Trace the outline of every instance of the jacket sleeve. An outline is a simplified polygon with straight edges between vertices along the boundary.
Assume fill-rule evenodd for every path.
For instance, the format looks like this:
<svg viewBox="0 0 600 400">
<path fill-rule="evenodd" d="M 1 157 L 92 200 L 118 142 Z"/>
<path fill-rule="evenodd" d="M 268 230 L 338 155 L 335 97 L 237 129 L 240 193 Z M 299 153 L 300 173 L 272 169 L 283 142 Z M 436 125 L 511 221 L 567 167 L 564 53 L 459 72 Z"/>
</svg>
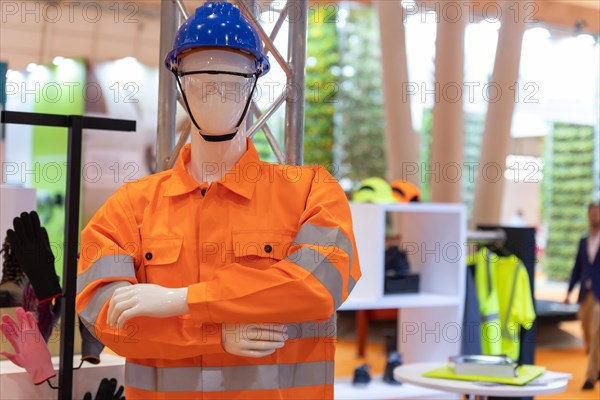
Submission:
<svg viewBox="0 0 600 400">
<path fill-rule="evenodd" d="M 582 264 L 581 257 L 586 256 L 586 252 L 585 239 L 581 239 L 579 243 L 578 250 L 576 257 L 574 266 L 572 272 L 568 288 L 567 293 L 571 293 L 575 285 L 579 282 L 581 278 L 582 268 Z"/>
<path fill-rule="evenodd" d="M 124 186 L 108 199 L 106 203 L 99 209 L 82 233 L 77 285 L 76 309 L 85 325 L 103 343 L 121 356 L 136 358 L 152 358 L 175 359 L 189 357 L 202 354 L 222 352 L 221 341 L 221 325 L 193 321 L 188 316 L 165 318 L 158 323 L 156 318 L 142 317 L 132 319 L 122 330 L 111 329 L 106 322 L 109 300 L 117 288 L 138 283 L 138 274 L 143 272 L 143 268 L 136 268 L 140 263 L 140 240 L 139 233 Z"/>
<path fill-rule="evenodd" d="M 234 263 L 218 269 L 211 280 L 192 285 L 188 288 L 188 301 L 191 317 L 200 322 L 227 323 L 276 322 L 280 323 L 310 321 L 325 321 L 331 316 L 348 296 L 361 275 L 352 226 L 352 220 L 349 205 L 343 190 L 331 175 L 323 167 L 314 167 L 314 175 L 319 179 L 313 179 L 304 211 L 301 215 L 298 232 L 284 259 L 263 270 L 257 269 Z"/>
</svg>

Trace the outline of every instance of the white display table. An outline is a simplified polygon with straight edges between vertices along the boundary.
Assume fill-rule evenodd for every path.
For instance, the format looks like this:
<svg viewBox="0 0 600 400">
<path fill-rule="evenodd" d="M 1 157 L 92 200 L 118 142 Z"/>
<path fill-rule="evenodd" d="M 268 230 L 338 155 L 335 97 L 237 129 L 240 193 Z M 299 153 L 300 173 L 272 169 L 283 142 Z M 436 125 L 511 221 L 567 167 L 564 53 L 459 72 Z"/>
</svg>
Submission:
<svg viewBox="0 0 600 400">
<path fill-rule="evenodd" d="M 526 385 L 522 386 L 506 385 L 501 384 L 490 386 L 486 386 L 476 382 L 446 379 L 423 377 L 422 374 L 431 370 L 442 367 L 445 363 L 428 362 L 428 363 L 409 364 L 398 367 L 394 370 L 394 376 L 396 380 L 426 388 L 440 390 L 449 392 L 479 396 L 520 397 L 535 396 L 545 394 L 559 393 L 565 390 L 568 383 L 568 379 L 562 379 L 551 382 L 544 385 Z"/>
</svg>

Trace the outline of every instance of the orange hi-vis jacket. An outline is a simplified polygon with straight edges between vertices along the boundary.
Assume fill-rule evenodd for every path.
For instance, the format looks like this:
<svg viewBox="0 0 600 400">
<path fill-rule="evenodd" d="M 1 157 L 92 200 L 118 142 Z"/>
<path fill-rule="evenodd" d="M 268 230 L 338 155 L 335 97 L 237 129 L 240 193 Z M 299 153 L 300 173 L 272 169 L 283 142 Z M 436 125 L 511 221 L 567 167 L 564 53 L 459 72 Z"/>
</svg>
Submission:
<svg viewBox="0 0 600 400">
<path fill-rule="evenodd" d="M 324 168 L 277 165 L 260 161 L 252 143 L 248 140 L 248 150 L 232 170 L 211 185 L 199 185 L 187 172 L 186 165 L 191 159 L 190 144 L 183 148 L 175 168 L 124 185 L 115 192 L 97 212 L 82 233 L 77 288 L 77 311 L 84 322 L 106 346 L 126 358 L 125 375 L 126 398 L 134 399 L 333 399 L 334 359 L 336 336 L 335 311 L 347 297 L 361 275 L 348 202 L 340 186 Z M 170 318 L 139 317 L 131 319 L 120 331 L 109 327 L 106 321 L 109 301 L 116 288 L 137 283 L 151 283 L 173 288 L 188 287 L 189 314 Z M 221 347 L 222 323 L 286 323 L 289 338 L 284 347 L 270 355 L 260 358 L 233 356 Z"/>
</svg>

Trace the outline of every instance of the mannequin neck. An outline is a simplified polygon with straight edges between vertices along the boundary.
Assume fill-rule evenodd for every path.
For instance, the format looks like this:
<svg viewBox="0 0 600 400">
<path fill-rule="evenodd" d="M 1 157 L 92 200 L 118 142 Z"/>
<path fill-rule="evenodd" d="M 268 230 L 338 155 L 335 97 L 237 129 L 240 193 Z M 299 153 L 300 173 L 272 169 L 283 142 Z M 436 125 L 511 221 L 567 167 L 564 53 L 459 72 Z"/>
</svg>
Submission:
<svg viewBox="0 0 600 400">
<path fill-rule="evenodd" d="M 191 144 L 191 160 L 187 167 L 189 174 L 199 183 L 211 183 L 219 180 L 230 170 L 235 166 L 247 150 L 245 124 L 242 123 L 238 132 L 232 140 L 221 142 L 208 142 L 203 139 L 197 130 L 192 133 Z"/>
</svg>

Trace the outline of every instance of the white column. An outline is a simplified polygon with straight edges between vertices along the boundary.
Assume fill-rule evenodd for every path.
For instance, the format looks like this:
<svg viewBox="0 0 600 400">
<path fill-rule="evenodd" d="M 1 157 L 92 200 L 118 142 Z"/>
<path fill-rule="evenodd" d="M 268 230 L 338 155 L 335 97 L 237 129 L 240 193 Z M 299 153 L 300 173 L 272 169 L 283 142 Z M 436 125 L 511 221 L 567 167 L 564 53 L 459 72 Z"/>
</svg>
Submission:
<svg viewBox="0 0 600 400">
<path fill-rule="evenodd" d="M 474 206 L 471 221 L 473 228 L 478 224 L 496 224 L 500 223 L 501 203 L 503 197 L 505 161 L 508 153 L 512 120 L 515 103 L 515 91 L 509 88 L 518 81 L 518 76 L 523 37 L 525 26 L 523 17 L 517 19 L 509 7 L 515 8 L 514 2 L 499 2 L 502 9 L 501 27 L 499 33 L 494 69 L 488 95 L 489 103 L 482 144 L 475 190 Z M 519 8 L 524 9 L 523 1 L 519 0 Z"/>
<path fill-rule="evenodd" d="M 448 202 L 457 203 L 462 201 L 461 191 L 463 170 L 464 136 L 463 95 L 464 71 L 464 36 L 468 10 L 459 2 L 455 2 L 452 7 L 447 7 L 445 12 L 438 16 L 435 61 L 435 87 L 436 93 L 433 111 L 432 139 L 431 148 L 431 170 L 436 172 L 430 180 L 431 198 L 432 202 Z"/>
<path fill-rule="evenodd" d="M 406 86 L 409 81 L 406 54 L 404 22 L 404 12 L 399 0 L 373 1 L 379 15 L 381 37 L 384 105 L 385 115 L 385 134 L 387 169 L 387 176 L 388 180 L 406 179 L 420 187 L 419 174 L 405 175 L 407 164 L 418 169 L 419 154 L 418 150 L 419 138 L 413 129 L 410 108 L 410 102 L 408 98 L 404 99 L 403 92 L 406 92 Z"/>
</svg>

